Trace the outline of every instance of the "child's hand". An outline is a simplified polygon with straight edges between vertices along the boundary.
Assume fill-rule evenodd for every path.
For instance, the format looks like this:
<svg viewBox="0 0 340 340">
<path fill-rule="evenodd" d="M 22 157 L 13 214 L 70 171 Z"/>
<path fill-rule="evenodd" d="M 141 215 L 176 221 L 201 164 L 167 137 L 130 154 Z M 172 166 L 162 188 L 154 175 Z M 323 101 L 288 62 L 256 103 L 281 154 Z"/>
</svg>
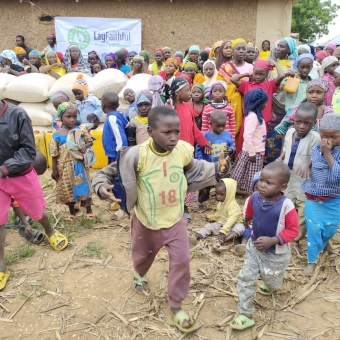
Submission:
<svg viewBox="0 0 340 340">
<path fill-rule="evenodd" d="M 232 155 L 233 151 L 233 148 L 229 147 L 227 147 L 225 151 L 225 156 Z"/>
<path fill-rule="evenodd" d="M 98 191 L 98 195 L 103 198 L 103 199 L 112 201 L 113 202 L 121 202 L 121 200 L 116 198 L 113 194 L 112 191 L 112 190 L 114 186 L 112 185 L 105 184 L 101 185 Z"/>
<path fill-rule="evenodd" d="M 207 154 L 211 154 L 212 148 L 210 141 L 208 144 L 204 146 L 204 153 Z"/>
<path fill-rule="evenodd" d="M 221 244 L 228 242 L 226 241 L 227 235 L 223 233 L 219 233 L 217 239 L 218 237 L 218 242 Z"/>
<path fill-rule="evenodd" d="M 24 58 L 22 63 L 25 65 L 29 65 L 31 63 L 25 58 Z"/>
<path fill-rule="evenodd" d="M 297 173 L 297 175 L 304 179 L 309 179 L 310 177 L 311 172 L 310 169 L 311 163 L 309 162 L 304 164 L 300 167 L 300 168 Z"/>
<path fill-rule="evenodd" d="M 265 237 L 260 237 L 255 241 L 253 243 L 254 247 L 258 250 L 261 251 L 265 251 L 271 247 L 277 244 L 278 244 L 278 239 L 275 237 L 267 237 L 263 236 Z"/>
<path fill-rule="evenodd" d="M 288 76 L 295 77 L 296 73 L 295 71 L 294 73 L 294 71 L 290 69 L 291 70 L 289 70 L 285 73 L 285 77 L 290 77 Z"/>
<path fill-rule="evenodd" d="M 95 130 L 99 125 L 100 121 L 98 118 L 96 121 L 94 121 L 93 125 L 91 129 L 91 130 Z"/>
<path fill-rule="evenodd" d="M 228 169 L 229 162 L 230 160 L 229 156 L 224 157 L 224 152 L 221 152 L 220 156 L 219 165 L 219 172 L 221 173 L 225 173 Z"/>
<path fill-rule="evenodd" d="M 51 176 L 53 180 L 58 181 L 60 177 L 60 175 L 58 169 L 53 169 L 52 172 Z"/>
<path fill-rule="evenodd" d="M 82 153 L 86 153 L 87 148 L 85 144 L 81 146 L 80 150 Z"/>
<path fill-rule="evenodd" d="M 322 154 L 326 154 L 329 153 L 332 149 L 332 144 L 328 139 L 324 138 L 320 141 L 320 145 L 321 151 L 324 153 Z"/>
<path fill-rule="evenodd" d="M 256 155 L 254 156 L 249 156 L 248 160 L 250 161 L 248 162 L 255 163 L 256 161 Z"/>
</svg>

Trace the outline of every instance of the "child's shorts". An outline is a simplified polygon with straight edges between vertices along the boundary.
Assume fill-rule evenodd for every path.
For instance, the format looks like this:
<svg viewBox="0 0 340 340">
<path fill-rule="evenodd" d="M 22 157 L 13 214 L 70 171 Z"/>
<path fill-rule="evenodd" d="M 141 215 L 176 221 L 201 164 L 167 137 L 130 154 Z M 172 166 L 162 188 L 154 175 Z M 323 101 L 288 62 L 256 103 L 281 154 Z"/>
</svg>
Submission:
<svg viewBox="0 0 340 340">
<path fill-rule="evenodd" d="M 0 203 L 1 207 L 0 212 L 0 225 L 4 225 L 8 220 L 8 210 L 11 205 L 12 196 L 17 202 L 24 213 L 35 220 L 39 220 L 43 217 L 45 206 L 45 202 L 42 189 L 39 182 L 38 177 L 34 169 L 31 172 L 25 175 L 11 178 L 0 178 Z"/>
</svg>

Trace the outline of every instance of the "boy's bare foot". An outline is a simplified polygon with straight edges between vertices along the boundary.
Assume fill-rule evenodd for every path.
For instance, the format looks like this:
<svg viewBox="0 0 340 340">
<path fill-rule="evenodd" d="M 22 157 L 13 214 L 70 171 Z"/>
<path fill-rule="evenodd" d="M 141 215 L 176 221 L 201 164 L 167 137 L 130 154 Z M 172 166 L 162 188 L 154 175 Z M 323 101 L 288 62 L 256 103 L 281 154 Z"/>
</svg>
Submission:
<svg viewBox="0 0 340 340">
<path fill-rule="evenodd" d="M 316 268 L 316 264 L 314 263 L 309 263 L 305 269 L 304 271 L 304 275 L 309 277 L 313 276 L 314 273 Z"/>
<path fill-rule="evenodd" d="M 299 241 L 293 241 L 293 244 L 294 248 L 298 254 L 301 254 L 302 253 L 302 249 L 299 243 Z"/>
</svg>

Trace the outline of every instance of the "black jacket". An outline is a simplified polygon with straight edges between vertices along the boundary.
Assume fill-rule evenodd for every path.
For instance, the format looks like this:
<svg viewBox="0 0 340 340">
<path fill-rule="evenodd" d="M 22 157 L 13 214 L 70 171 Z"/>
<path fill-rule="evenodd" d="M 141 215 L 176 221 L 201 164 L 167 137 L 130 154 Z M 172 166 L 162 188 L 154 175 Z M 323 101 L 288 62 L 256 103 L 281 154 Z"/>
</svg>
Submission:
<svg viewBox="0 0 340 340">
<path fill-rule="evenodd" d="M 28 173 L 32 170 L 32 164 L 35 160 L 36 154 L 36 150 L 34 136 L 31 121 L 26 112 L 21 108 L 12 104 L 3 101 L 4 107 L 0 114 L 0 170 L 2 173 L 3 177 L 14 177 L 24 175 Z"/>
</svg>

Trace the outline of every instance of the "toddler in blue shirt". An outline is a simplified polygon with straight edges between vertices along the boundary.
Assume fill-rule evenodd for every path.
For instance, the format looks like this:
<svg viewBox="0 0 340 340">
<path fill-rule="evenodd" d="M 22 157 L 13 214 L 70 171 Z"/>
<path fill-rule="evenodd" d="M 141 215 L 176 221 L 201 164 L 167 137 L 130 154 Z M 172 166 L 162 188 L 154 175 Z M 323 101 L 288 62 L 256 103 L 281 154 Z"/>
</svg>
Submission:
<svg viewBox="0 0 340 340">
<path fill-rule="evenodd" d="M 95 129 L 98 127 L 100 120 L 103 116 L 103 112 L 101 106 L 101 102 L 98 98 L 91 94 L 89 94 L 89 88 L 87 82 L 83 79 L 83 75 L 79 74 L 76 81 L 72 87 L 72 91 L 75 96 L 77 108 L 79 112 L 82 121 L 88 129 Z"/>
<path fill-rule="evenodd" d="M 221 153 L 223 153 L 223 157 L 232 156 L 235 152 L 236 149 L 233 138 L 229 132 L 225 130 L 226 120 L 226 116 L 224 112 L 220 110 L 214 110 L 210 115 L 210 122 L 211 128 L 203 134 L 211 144 L 212 150 L 211 154 L 204 153 L 204 147 L 200 147 L 199 145 L 196 145 L 195 158 L 201 160 L 205 160 L 209 162 L 219 162 L 221 157 Z M 210 187 L 200 190 L 196 209 L 197 208 L 200 208 L 202 203 L 203 202 L 209 199 L 209 195 Z"/>
</svg>

